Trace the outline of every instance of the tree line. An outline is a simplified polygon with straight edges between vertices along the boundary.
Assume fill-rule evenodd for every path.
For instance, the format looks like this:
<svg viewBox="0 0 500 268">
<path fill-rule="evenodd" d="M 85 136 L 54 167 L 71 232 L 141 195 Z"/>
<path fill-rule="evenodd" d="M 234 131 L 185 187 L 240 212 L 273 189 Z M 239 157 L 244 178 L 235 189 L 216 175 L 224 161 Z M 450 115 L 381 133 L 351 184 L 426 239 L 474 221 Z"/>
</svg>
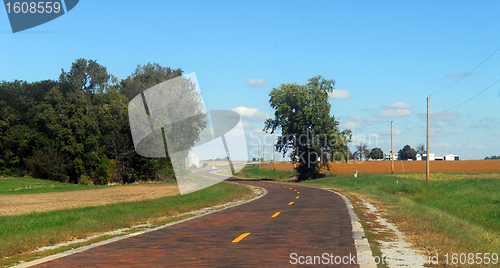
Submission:
<svg viewBox="0 0 500 268">
<path fill-rule="evenodd" d="M 140 66 L 129 76 L 121 81 L 107 72 L 107 68 L 93 60 L 77 59 L 66 73 L 63 68 L 58 80 L 46 80 L 33 82 L 19 81 L 0 81 L 0 88 L 0 174 L 9 175 L 30 175 L 37 178 L 66 182 L 85 184 L 127 183 L 150 180 L 159 181 L 175 179 L 169 158 L 149 158 L 138 155 L 135 151 L 131 136 L 127 110 L 129 101 L 137 95 L 152 86 L 171 78 L 182 76 L 182 69 L 174 69 L 150 63 Z"/>
<path fill-rule="evenodd" d="M 356 150 L 352 157 L 357 160 L 370 159 L 377 160 L 384 159 L 384 155 L 383 151 L 379 148 L 374 148 L 371 150 L 369 150 L 367 145 L 363 143 L 356 145 Z M 419 144 L 416 148 L 412 148 L 410 145 L 406 145 L 395 154 L 399 160 L 416 160 L 417 153 L 418 154 L 422 155 L 426 153 L 425 147 L 423 144 Z"/>
</svg>

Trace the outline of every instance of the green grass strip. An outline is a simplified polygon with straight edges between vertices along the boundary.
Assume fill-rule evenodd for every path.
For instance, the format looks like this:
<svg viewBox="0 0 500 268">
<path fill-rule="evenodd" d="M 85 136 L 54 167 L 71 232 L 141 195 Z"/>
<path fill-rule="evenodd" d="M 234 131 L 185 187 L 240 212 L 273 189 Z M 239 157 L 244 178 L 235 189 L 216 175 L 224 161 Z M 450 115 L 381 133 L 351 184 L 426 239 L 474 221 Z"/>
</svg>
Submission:
<svg viewBox="0 0 500 268">
<path fill-rule="evenodd" d="M 0 257 L 2 258 L 34 250 L 40 247 L 89 236 L 135 225 L 168 216 L 173 216 L 183 213 L 240 199 L 246 195 L 250 194 L 251 190 L 244 186 L 223 182 L 186 195 L 173 196 L 137 202 L 112 204 L 103 206 L 87 207 L 16 216 L 0 216 Z"/>
<path fill-rule="evenodd" d="M 274 180 L 281 180 L 297 175 L 293 172 L 281 171 L 275 171 L 262 168 L 260 170 L 258 165 L 248 165 L 239 172 L 238 171 L 237 177 L 251 179 L 262 179 L 262 178 Z"/>
</svg>

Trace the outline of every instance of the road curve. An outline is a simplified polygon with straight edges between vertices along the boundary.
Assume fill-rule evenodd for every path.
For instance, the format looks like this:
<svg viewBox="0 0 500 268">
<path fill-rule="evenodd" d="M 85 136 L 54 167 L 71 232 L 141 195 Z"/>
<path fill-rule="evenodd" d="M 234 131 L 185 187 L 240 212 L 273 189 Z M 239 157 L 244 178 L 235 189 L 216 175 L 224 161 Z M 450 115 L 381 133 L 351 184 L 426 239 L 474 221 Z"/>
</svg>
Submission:
<svg viewBox="0 0 500 268">
<path fill-rule="evenodd" d="M 85 251 L 43 263 L 35 267 L 195 267 L 199 266 L 232 267 L 258 266 L 277 267 L 313 264 L 331 267 L 360 267 L 352 261 L 357 252 L 352 237 L 351 220 L 344 201 L 340 196 L 328 191 L 297 185 L 284 184 L 264 181 L 251 181 L 237 180 L 236 183 L 258 186 L 266 189 L 268 193 L 260 199 L 211 214 L 147 233 L 89 249 Z M 205 171 L 198 173 L 207 176 L 218 176 Z"/>
</svg>

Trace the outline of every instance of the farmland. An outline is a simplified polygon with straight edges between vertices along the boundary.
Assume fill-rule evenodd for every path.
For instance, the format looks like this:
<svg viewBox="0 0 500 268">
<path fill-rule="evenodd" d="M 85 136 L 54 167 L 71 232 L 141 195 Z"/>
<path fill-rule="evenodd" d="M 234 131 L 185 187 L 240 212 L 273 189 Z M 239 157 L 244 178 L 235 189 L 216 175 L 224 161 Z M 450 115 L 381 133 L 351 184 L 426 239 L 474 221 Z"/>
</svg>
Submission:
<svg viewBox="0 0 500 268">
<path fill-rule="evenodd" d="M 431 173 L 445 173 L 452 172 L 471 173 L 494 172 L 500 172 L 500 161 L 492 160 L 464 160 L 462 161 L 430 161 L 430 167 Z M 348 174 L 354 174 L 357 170 L 359 174 L 372 174 L 391 173 L 391 161 L 352 161 L 345 163 L 330 163 L 330 170 L 324 170 L 324 173 L 329 174 L 341 175 Z M 394 161 L 394 173 L 410 173 L 417 174 L 426 172 L 426 161 L 398 161 Z M 293 164 L 286 162 L 276 163 L 276 170 L 293 172 Z M 273 169 L 273 163 L 268 163 L 263 167 L 267 169 Z"/>
</svg>

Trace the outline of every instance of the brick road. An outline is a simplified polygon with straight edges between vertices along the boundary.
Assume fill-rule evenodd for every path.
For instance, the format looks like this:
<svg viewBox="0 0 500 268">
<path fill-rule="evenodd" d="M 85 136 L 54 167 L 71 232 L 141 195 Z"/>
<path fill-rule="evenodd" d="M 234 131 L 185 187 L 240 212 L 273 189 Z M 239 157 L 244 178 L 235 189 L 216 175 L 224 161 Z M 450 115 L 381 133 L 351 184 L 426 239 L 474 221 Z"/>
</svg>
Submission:
<svg viewBox="0 0 500 268">
<path fill-rule="evenodd" d="M 231 267 L 257 266 L 274 267 L 292 266 L 299 256 L 321 256 L 324 252 L 334 256 L 346 257 L 356 255 L 349 214 L 343 199 L 332 192 L 296 185 L 291 185 L 262 181 L 238 181 L 238 183 L 260 186 L 268 191 L 267 195 L 254 201 L 158 230 L 90 249 L 86 251 L 40 264 L 40 267 L 194 267 L 202 266 Z M 318 266 L 341 267 L 358 267 L 358 265 L 323 265 Z M 246 233 L 251 233 L 238 242 L 232 241 Z M 297 253 L 291 258 L 292 253 Z M 271 217 L 279 212 L 277 216 Z"/>
</svg>

